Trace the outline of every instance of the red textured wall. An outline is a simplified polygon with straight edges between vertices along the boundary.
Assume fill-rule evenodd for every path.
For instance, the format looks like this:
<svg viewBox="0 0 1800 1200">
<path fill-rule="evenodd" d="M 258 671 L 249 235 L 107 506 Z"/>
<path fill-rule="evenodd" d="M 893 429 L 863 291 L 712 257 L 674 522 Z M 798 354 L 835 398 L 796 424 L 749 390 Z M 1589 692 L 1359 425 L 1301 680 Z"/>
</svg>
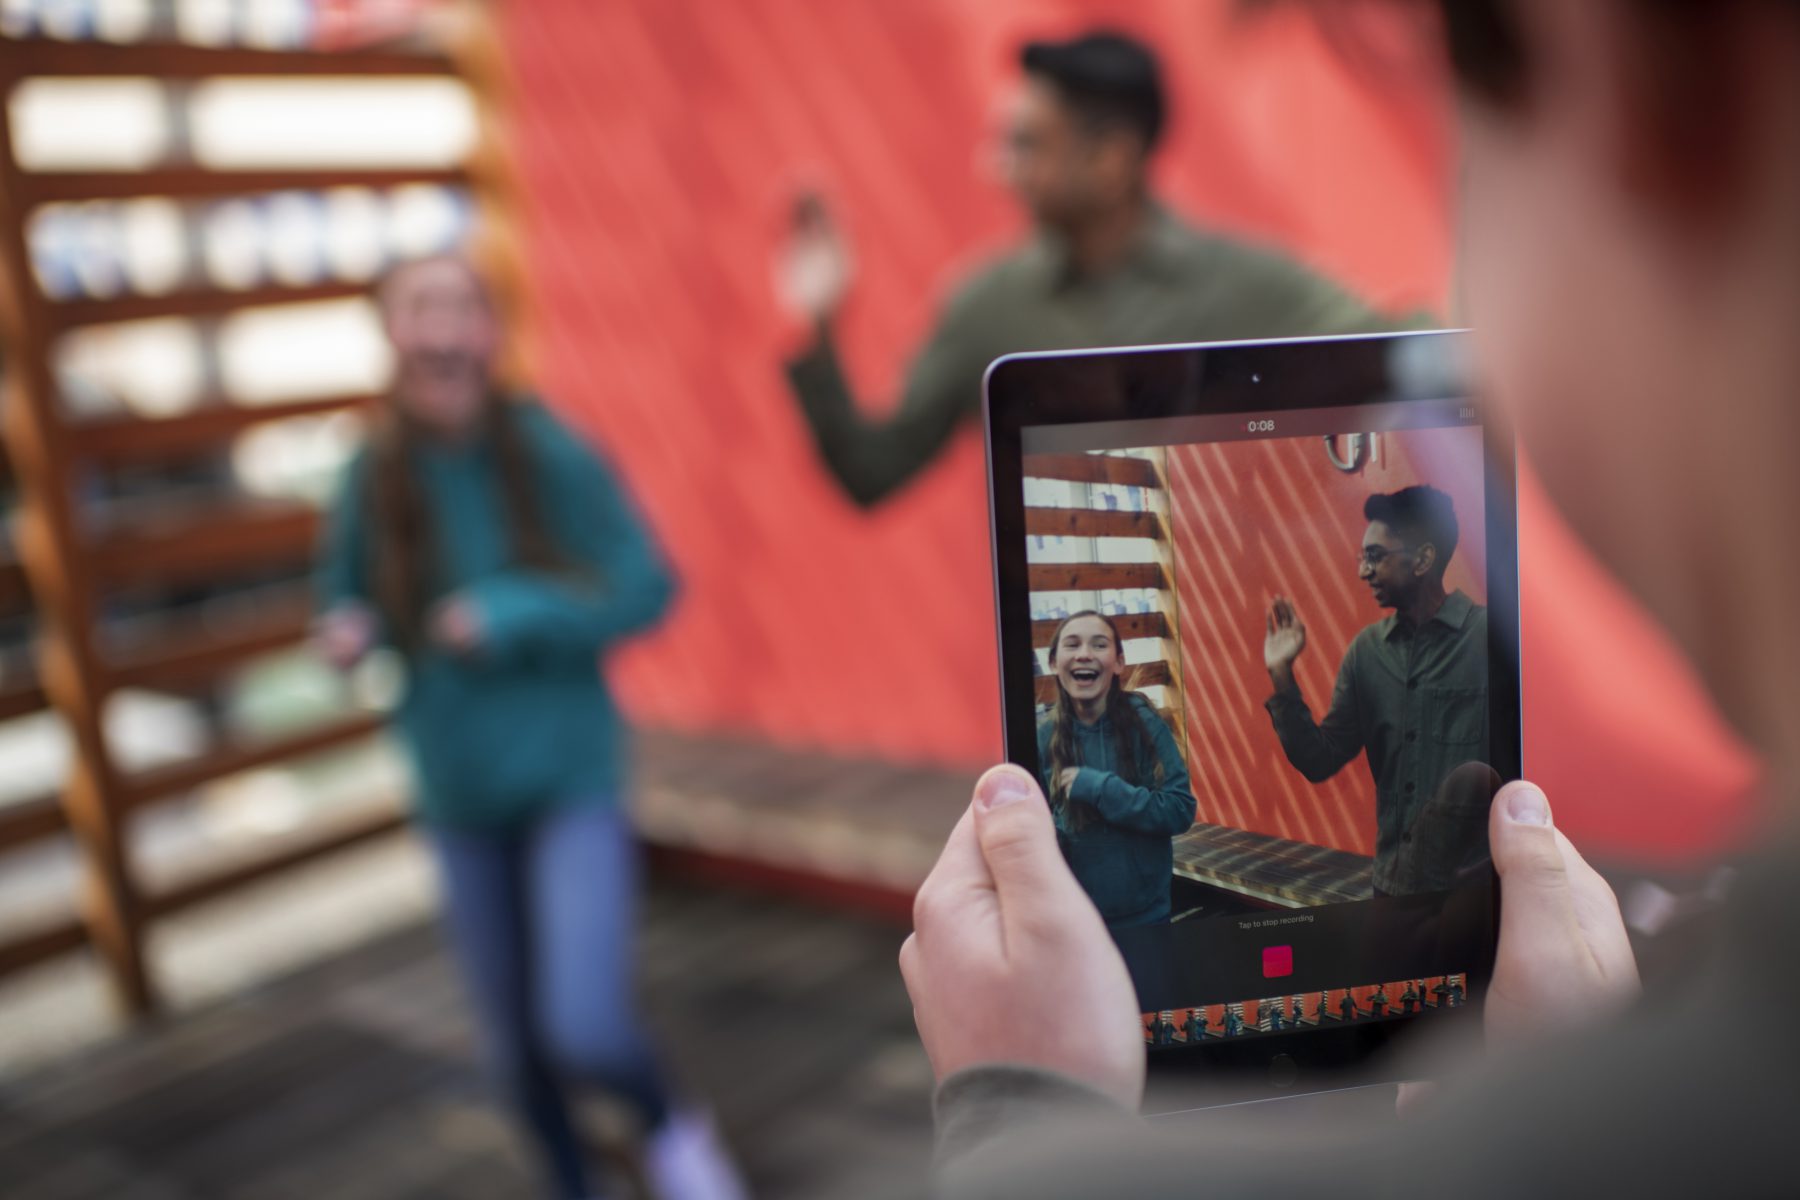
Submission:
<svg viewBox="0 0 1800 1200">
<path fill-rule="evenodd" d="M 971 259 L 1017 235 L 1018 216 L 981 167 L 991 105 L 1011 79 L 1016 42 L 1106 22 L 1149 36 L 1167 56 L 1175 119 L 1158 175 L 1163 194 L 1196 219 L 1270 238 L 1371 297 L 1395 307 L 1441 303 L 1448 288 L 1450 245 L 1441 82 L 1400 56 L 1363 70 L 1344 58 L 1297 4 L 1244 31 L 1230 23 L 1236 0 L 531 0 L 497 7 L 514 79 L 509 144 L 519 170 L 537 377 L 548 398 L 611 451 L 678 564 L 686 589 L 672 620 L 610 665 L 624 705 L 640 721 L 695 730 L 724 730 L 845 752 L 977 764 L 1000 747 L 979 439 L 966 433 L 936 469 L 875 515 L 856 513 L 823 477 L 778 369 L 791 334 L 770 302 L 770 261 L 795 180 L 823 185 L 854 239 L 860 276 L 842 328 L 849 368 L 872 406 L 887 403 L 947 284 Z M 1559 819 L 1623 851 L 1671 855 L 1706 847 L 1728 831 L 1750 772 L 1668 649 L 1528 495 L 1524 554 L 1545 553 L 1557 575 L 1536 615 L 1531 566 L 1526 567 L 1527 672 L 1528 762 L 1557 791 Z M 1406 6 L 1352 6 L 1391 22 Z M 1402 45 L 1379 29 L 1356 45 Z"/>
<path fill-rule="evenodd" d="M 1361 755 L 1325 784 L 1312 785 L 1287 763 L 1263 706 L 1271 687 L 1261 654 L 1267 604 L 1276 593 L 1291 598 L 1307 628 L 1308 646 L 1296 664 L 1296 677 L 1317 718 L 1324 715 L 1342 656 L 1358 630 L 1385 615 L 1356 575 L 1355 560 L 1367 523 L 1360 514 L 1366 496 L 1426 482 L 1451 494 L 1463 533 L 1445 581 L 1483 604 L 1486 598 L 1480 431 L 1465 428 L 1382 434 L 1381 460 L 1352 475 L 1333 468 L 1318 437 L 1173 447 L 1167 454 L 1171 532 L 1189 754 L 1199 819 L 1363 854 L 1375 852 L 1374 788 Z"/>
<path fill-rule="evenodd" d="M 521 172 L 542 388 L 612 451 L 678 561 L 687 590 L 668 627 L 614 664 L 615 681 L 634 716 L 663 725 L 747 732 L 795 744 L 973 764 L 997 754 L 999 745 L 982 465 L 972 430 L 922 481 L 873 516 L 853 511 L 822 473 L 778 368 L 787 332 L 770 299 L 770 268 L 788 190 L 798 178 L 823 184 L 854 238 L 860 276 L 843 328 L 849 367 L 872 404 L 888 401 L 945 288 L 962 264 L 1014 237 L 1020 223 L 1008 200 L 982 168 L 992 105 L 1012 79 L 1014 46 L 1026 36 L 1066 34 L 1102 18 L 1152 36 L 1167 53 L 1178 108 L 1160 178 L 1167 193 L 1195 216 L 1272 235 L 1368 292 L 1410 306 L 1441 296 L 1445 251 L 1432 106 L 1415 104 L 1419 85 L 1357 78 L 1302 22 L 1283 18 L 1244 37 L 1228 34 L 1224 0 L 1125 4 L 858 0 L 533 0 L 500 8 L 516 79 L 511 143 Z"/>
</svg>

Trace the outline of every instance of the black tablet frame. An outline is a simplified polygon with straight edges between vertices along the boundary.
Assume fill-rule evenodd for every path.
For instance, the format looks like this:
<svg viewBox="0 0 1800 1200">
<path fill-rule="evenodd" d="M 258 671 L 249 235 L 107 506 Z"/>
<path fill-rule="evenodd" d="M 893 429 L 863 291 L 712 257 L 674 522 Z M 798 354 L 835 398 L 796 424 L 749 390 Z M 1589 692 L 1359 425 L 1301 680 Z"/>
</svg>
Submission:
<svg viewBox="0 0 1800 1200">
<path fill-rule="evenodd" d="M 984 417 L 1003 720 L 1007 760 L 1038 773 L 1022 456 L 1025 427 L 1193 416 L 1278 414 L 1285 411 L 1476 398 L 1467 379 L 1457 374 L 1422 383 L 1398 369 L 1405 339 L 1450 339 L 1430 348 L 1440 362 L 1459 362 L 1466 353 L 1466 331 L 1451 331 L 1020 354 L 998 359 L 984 380 Z M 1461 1009 L 1156 1049 L 1152 1063 L 1175 1062 L 1209 1072 L 1259 1072 L 1278 1086 L 1334 1087 L 1353 1071 L 1364 1075 L 1391 1056 L 1377 1054 L 1422 1025 L 1473 1020 L 1487 991 L 1498 933 L 1499 881 L 1489 868 L 1484 884 L 1443 896 L 1436 920 L 1447 923 L 1455 906 L 1459 946 L 1468 948 L 1468 1004 Z M 1479 419 L 1486 453 L 1485 504 L 1489 630 L 1490 764 L 1504 781 L 1521 777 L 1521 744 L 1517 521 L 1512 437 L 1489 411 Z M 1380 982 L 1378 970 L 1366 979 L 1346 978 L 1333 988 Z"/>
</svg>

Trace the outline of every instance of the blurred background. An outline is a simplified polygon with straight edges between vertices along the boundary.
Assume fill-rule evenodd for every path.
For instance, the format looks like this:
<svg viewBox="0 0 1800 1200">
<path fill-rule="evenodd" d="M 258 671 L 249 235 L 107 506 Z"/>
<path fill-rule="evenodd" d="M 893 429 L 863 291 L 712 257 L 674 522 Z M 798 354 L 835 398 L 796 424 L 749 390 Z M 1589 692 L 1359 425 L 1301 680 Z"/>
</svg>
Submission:
<svg viewBox="0 0 1800 1200">
<path fill-rule="evenodd" d="M 408 775 L 382 727 L 396 685 L 391 663 L 339 677 L 305 647 L 318 512 L 392 368 L 366 289 L 391 264 L 459 247 L 483 263 L 510 326 L 508 372 L 606 453 L 685 586 L 671 618 L 606 665 L 641 736 L 634 809 L 654 865 L 642 958 L 648 1006 L 684 1081 L 710 1097 L 758 1195 L 842 1195 L 919 1169 L 929 1145 L 929 1080 L 893 963 L 910 899 L 982 764 L 1000 755 L 981 442 L 966 429 L 918 481 L 872 513 L 850 504 L 824 472 L 781 370 L 793 333 L 772 297 L 771 271 L 797 190 L 824 195 L 856 250 L 857 282 L 839 328 L 846 369 L 880 410 L 957 276 L 1024 228 L 991 163 L 1019 43 L 1107 24 L 1145 38 L 1162 55 L 1172 107 L 1157 191 L 1196 223 L 1275 245 L 1383 309 L 1451 313 L 1454 155 L 1444 81 L 1417 48 L 1407 4 L 1248 6 L 1237 0 L 492 0 L 0 0 L 0 259 L 5 319 L 0 606 L 0 1172 L 8 1196 L 507 1195 L 526 1189 L 512 1135 L 487 1106 L 434 922 L 434 880 L 406 825 Z M 1567 534 L 1527 479 L 1522 495 L 1527 767 L 1555 796 L 1560 824 L 1664 911 L 1705 885 L 1703 867 L 1744 825 L 1756 774 L 1665 642 Z"/>
</svg>

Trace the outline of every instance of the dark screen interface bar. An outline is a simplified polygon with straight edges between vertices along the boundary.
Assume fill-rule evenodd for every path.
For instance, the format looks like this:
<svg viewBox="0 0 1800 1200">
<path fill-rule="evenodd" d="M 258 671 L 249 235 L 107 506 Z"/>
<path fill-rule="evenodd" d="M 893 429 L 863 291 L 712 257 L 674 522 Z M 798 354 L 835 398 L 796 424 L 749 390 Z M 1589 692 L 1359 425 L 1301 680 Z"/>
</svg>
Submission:
<svg viewBox="0 0 1800 1200">
<path fill-rule="evenodd" d="M 1477 406 L 1467 399 L 1452 398 L 1362 406 L 1219 415 L 1195 415 L 1178 417 L 1026 427 L 1021 430 L 1021 445 L 1024 455 L 1084 452 L 1201 443 L 1212 443 L 1480 425 Z"/>
</svg>

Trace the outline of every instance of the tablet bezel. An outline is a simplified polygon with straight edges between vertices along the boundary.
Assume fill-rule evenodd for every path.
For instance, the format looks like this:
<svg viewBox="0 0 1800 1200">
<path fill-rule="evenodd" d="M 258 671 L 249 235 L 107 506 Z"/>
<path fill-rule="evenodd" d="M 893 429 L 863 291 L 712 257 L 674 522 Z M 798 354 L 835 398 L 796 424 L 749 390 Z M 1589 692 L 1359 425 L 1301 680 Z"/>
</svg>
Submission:
<svg viewBox="0 0 1800 1200">
<path fill-rule="evenodd" d="M 1241 415 L 1474 397 L 1468 382 L 1415 395 L 1395 373 L 1396 348 L 1403 339 L 1449 339 L 1443 361 L 1460 361 L 1467 331 L 1446 331 L 1014 354 L 998 359 L 985 374 L 983 404 L 1003 721 L 1007 760 L 1038 773 L 1021 432 L 1027 427 L 1193 416 Z M 1331 1086 L 1348 1071 L 1367 1071 L 1377 1053 L 1425 1024 L 1451 1024 L 1476 1018 L 1489 981 L 1498 932 L 1498 878 L 1488 869 L 1486 937 L 1468 970 L 1468 1005 L 1457 1010 L 1156 1049 L 1152 1062 L 1279 1075 L 1275 1086 Z M 1515 477 L 1512 438 L 1486 411 L 1480 417 L 1486 464 L 1484 484 L 1489 628 L 1490 763 L 1504 781 L 1520 778 L 1522 766 Z"/>
</svg>

